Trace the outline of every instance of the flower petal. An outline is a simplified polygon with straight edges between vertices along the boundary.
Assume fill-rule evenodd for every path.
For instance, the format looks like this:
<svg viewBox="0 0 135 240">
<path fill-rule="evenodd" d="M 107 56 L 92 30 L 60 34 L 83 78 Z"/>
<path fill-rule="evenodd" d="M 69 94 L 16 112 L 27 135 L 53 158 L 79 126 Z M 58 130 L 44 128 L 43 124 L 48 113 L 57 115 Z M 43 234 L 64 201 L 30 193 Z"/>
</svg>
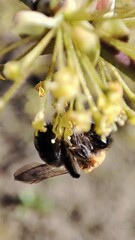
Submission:
<svg viewBox="0 0 135 240">
<path fill-rule="evenodd" d="M 48 17 L 45 15 L 41 13 L 34 11 L 21 11 L 15 16 L 14 21 L 14 29 L 18 32 L 16 33 L 23 34 L 38 35 L 42 34 L 45 30 L 46 29 L 50 29 L 58 26 L 62 20 L 62 15 L 60 14 L 54 17 Z"/>
</svg>

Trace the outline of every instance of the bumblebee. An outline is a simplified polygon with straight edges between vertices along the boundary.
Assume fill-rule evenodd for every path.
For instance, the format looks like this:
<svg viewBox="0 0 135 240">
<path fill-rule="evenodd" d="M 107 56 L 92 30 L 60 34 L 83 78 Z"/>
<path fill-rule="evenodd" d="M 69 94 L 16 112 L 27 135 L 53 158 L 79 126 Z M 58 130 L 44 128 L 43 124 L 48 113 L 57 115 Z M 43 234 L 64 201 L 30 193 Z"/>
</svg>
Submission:
<svg viewBox="0 0 135 240">
<path fill-rule="evenodd" d="M 54 134 L 52 130 L 52 126 L 51 124 L 47 126 L 47 132 L 42 132 L 38 131 L 38 133 L 34 138 L 34 143 L 35 147 L 38 152 L 40 157 L 46 164 L 40 164 L 34 163 L 28 164 L 17 170 L 14 175 L 15 180 L 17 180 L 29 183 L 36 183 L 48 178 L 68 173 L 75 178 L 80 178 L 81 171 L 86 173 L 90 172 L 101 164 L 105 158 L 106 150 L 110 145 L 112 141 L 110 136 L 106 137 L 103 141 L 100 136 L 96 133 L 94 128 L 94 124 L 92 124 L 91 128 L 88 132 L 84 133 L 76 133 L 75 130 L 72 136 L 71 135 L 70 143 L 62 139 L 56 139 Z"/>
</svg>

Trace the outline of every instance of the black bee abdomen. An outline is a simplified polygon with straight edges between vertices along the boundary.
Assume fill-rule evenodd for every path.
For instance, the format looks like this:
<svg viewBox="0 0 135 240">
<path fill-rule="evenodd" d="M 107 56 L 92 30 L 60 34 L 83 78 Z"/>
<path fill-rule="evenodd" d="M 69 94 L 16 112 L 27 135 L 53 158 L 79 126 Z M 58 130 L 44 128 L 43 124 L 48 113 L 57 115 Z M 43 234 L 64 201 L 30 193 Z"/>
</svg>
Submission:
<svg viewBox="0 0 135 240">
<path fill-rule="evenodd" d="M 41 159 L 47 163 L 47 164 L 51 165 L 58 166 L 58 167 L 62 165 L 61 158 L 61 141 L 59 139 L 55 139 L 55 135 L 52 130 L 52 126 L 50 125 L 47 126 L 47 130 L 46 132 L 42 132 L 38 131 L 38 135 L 34 137 L 34 143 L 35 147 L 37 150 Z"/>
<path fill-rule="evenodd" d="M 96 152 L 99 150 L 104 149 L 108 147 L 109 147 L 112 142 L 111 136 L 110 135 L 105 138 L 107 139 L 103 140 L 101 137 L 101 136 L 96 133 L 95 129 L 95 125 L 93 123 L 90 130 L 90 131 L 84 134 L 85 135 L 89 138 L 93 146 L 93 150 L 91 151 Z"/>
</svg>

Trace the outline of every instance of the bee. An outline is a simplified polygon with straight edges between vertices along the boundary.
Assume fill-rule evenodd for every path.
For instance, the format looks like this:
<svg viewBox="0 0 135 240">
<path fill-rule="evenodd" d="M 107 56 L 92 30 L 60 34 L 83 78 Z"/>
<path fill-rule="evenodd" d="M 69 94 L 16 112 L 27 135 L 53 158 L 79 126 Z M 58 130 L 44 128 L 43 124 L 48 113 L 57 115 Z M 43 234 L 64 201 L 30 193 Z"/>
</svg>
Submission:
<svg viewBox="0 0 135 240">
<path fill-rule="evenodd" d="M 79 178 L 81 174 L 81 171 L 86 173 L 90 172 L 101 164 L 105 158 L 106 150 L 110 145 L 112 141 L 109 135 L 104 141 L 95 131 L 95 126 L 96 125 L 92 124 L 91 128 L 88 132 L 82 133 L 78 133 L 77 134 L 75 130 L 70 138 L 70 142 L 65 141 L 64 139 L 60 139 L 56 138 L 52 130 L 52 126 L 50 123 L 47 127 L 47 131 L 45 132 L 38 131 L 38 134 L 34 136 L 34 144 L 37 151 L 41 159 L 45 162 L 44 164 L 34 163 L 28 164 L 22 167 L 15 172 L 14 176 L 15 180 L 22 181 L 28 183 L 36 183 L 48 178 L 61 175 L 68 173 L 75 178 Z"/>
</svg>

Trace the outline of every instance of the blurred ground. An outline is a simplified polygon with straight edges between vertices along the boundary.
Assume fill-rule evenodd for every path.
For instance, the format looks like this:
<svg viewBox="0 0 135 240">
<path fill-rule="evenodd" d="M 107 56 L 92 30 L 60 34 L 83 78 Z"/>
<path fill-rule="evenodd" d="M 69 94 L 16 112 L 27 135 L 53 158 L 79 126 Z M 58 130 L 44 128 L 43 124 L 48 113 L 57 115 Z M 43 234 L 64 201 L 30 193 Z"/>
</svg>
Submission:
<svg viewBox="0 0 135 240">
<path fill-rule="evenodd" d="M 28 185 L 14 181 L 13 174 L 15 170 L 24 164 L 33 161 L 40 161 L 37 153 L 33 145 L 33 131 L 31 127 L 31 118 L 25 112 L 25 104 L 28 100 L 24 95 L 28 86 L 24 86 L 23 91 L 16 96 L 6 108 L 1 116 L 0 131 L 0 240 L 64 240 L 123 240 L 134 240 L 135 238 L 135 153 L 135 128 L 127 126 L 112 137 L 114 140 L 112 146 L 108 151 L 106 161 L 97 169 L 90 174 L 86 175 L 82 175 L 80 179 L 74 180 L 69 176 L 63 176 L 50 179 L 35 185 Z M 12 7 L 10 1 L 5 0 L 1 1 L 2 10 L 6 4 L 10 4 L 12 14 L 17 11 L 14 7 L 19 8 L 23 8 L 23 4 L 18 4 L 18 1 L 13 1 L 14 5 Z M 23 96 L 20 98 L 20 94 Z"/>
</svg>

